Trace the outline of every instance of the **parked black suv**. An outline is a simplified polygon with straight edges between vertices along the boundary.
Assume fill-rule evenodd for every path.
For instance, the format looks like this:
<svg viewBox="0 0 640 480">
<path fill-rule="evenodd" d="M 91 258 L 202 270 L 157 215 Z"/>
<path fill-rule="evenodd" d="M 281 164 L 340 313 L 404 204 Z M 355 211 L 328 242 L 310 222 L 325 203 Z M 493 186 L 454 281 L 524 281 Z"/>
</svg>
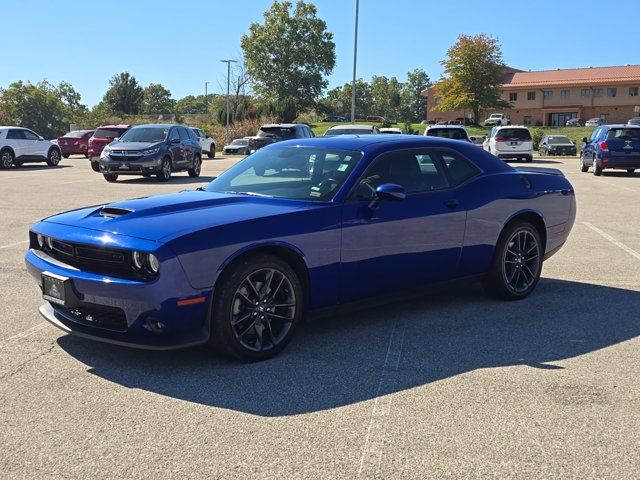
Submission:
<svg viewBox="0 0 640 480">
<path fill-rule="evenodd" d="M 261 126 L 257 134 L 258 137 L 266 137 L 271 138 L 274 142 L 293 139 L 315 137 L 310 127 L 305 124 L 267 124 L 262 126 Z"/>
<path fill-rule="evenodd" d="M 172 172 L 187 170 L 190 177 L 196 177 L 200 175 L 202 161 L 202 152 L 200 144 L 191 128 L 179 125 L 163 124 L 150 124 L 132 127 L 117 140 L 105 147 L 100 157 L 100 170 L 107 182 L 115 182 L 119 175 L 141 175 L 147 177 L 155 174 L 160 181 L 165 182 L 169 180 Z"/>
</svg>

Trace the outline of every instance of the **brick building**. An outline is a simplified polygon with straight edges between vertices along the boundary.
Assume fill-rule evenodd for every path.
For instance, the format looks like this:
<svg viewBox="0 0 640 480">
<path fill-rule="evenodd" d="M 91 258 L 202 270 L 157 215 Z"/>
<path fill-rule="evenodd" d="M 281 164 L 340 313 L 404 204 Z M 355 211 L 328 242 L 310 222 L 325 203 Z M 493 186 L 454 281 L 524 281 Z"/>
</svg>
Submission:
<svg viewBox="0 0 640 480">
<path fill-rule="evenodd" d="M 504 72 L 502 88 L 502 98 L 512 104 L 512 109 L 490 109 L 484 112 L 482 120 L 492 113 L 505 113 L 509 115 L 512 124 L 539 125 L 563 125 L 571 118 L 579 118 L 584 121 L 590 118 L 599 117 L 610 123 L 626 123 L 629 118 L 640 115 L 640 64 L 612 67 L 591 67 L 585 68 L 543 71 L 523 71 L 510 68 Z M 448 121 L 471 116 L 469 111 L 451 111 L 441 112 L 434 109 L 439 100 L 435 91 L 436 85 L 422 92 L 427 98 L 427 121 Z"/>
</svg>

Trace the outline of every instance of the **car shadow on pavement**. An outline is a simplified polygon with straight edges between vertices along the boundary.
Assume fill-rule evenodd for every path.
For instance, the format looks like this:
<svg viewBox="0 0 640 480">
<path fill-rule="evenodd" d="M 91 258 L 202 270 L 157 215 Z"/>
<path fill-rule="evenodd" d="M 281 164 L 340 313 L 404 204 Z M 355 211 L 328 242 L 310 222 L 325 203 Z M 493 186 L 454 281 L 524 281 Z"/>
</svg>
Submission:
<svg viewBox="0 0 640 480">
<path fill-rule="evenodd" d="M 181 176 L 172 176 L 168 182 L 161 182 L 154 176 L 146 178 L 144 177 L 119 178 L 118 183 L 127 184 L 155 184 L 159 185 L 178 184 L 189 184 L 209 182 L 215 179 L 215 176 L 201 176 L 197 177 Z"/>
<path fill-rule="evenodd" d="M 8 169 L 0 169 L 0 174 L 3 172 L 14 172 L 12 173 L 23 171 L 54 170 L 58 170 L 72 167 L 72 165 L 59 164 L 55 166 L 51 166 L 44 164 L 39 164 L 35 165 L 29 164 L 24 165 L 19 165 L 12 167 Z"/>
<path fill-rule="evenodd" d="M 71 336 L 60 337 L 57 342 L 67 353 L 88 366 L 89 373 L 128 388 L 134 388 L 190 402 L 268 417 L 295 415 L 340 407 L 375 398 L 393 327 L 404 329 L 404 344 L 397 376 L 396 391 L 414 388 L 478 369 L 512 366 L 523 366 L 538 369 L 546 375 L 571 367 L 572 363 L 562 366 L 553 363 L 587 354 L 639 336 L 640 292 L 608 286 L 542 278 L 535 294 L 524 301 L 502 302 L 488 299 L 477 286 L 442 294 L 426 296 L 303 324 L 286 350 L 273 360 L 252 364 L 242 364 L 221 358 L 202 348 L 170 352 L 146 352 L 97 343 Z"/>
</svg>

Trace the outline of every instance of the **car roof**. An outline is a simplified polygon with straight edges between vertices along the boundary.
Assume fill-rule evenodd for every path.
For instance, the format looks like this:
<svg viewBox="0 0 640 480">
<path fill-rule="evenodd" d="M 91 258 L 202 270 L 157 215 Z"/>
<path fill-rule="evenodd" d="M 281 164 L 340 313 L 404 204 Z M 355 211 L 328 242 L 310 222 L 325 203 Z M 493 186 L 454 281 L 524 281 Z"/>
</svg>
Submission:
<svg viewBox="0 0 640 480">
<path fill-rule="evenodd" d="M 427 131 L 428 129 L 437 128 L 451 128 L 462 129 L 466 130 L 464 126 L 460 125 L 459 125 L 438 124 L 434 125 L 430 125 L 427 127 Z"/>
<path fill-rule="evenodd" d="M 184 125 L 174 124 L 143 124 L 139 125 L 135 125 L 130 128 L 149 127 L 155 127 L 168 128 L 177 126 L 181 126 L 185 127 Z"/>
<path fill-rule="evenodd" d="M 640 128 L 640 125 L 619 124 L 618 124 L 606 124 L 601 126 L 601 127 L 608 128 L 623 128 L 627 129 L 630 128 L 635 129 Z"/>
<path fill-rule="evenodd" d="M 291 128 L 297 126 L 305 125 L 306 127 L 306 124 L 294 123 L 275 123 L 273 124 L 265 124 L 260 127 L 261 128 L 279 128 L 277 127 L 286 128 Z"/>
<path fill-rule="evenodd" d="M 514 128 L 518 128 L 527 129 L 528 131 L 528 127 L 523 125 L 504 125 L 500 126 L 496 126 L 495 128 L 499 129 Z"/>
<path fill-rule="evenodd" d="M 118 124 L 111 124 L 109 125 L 101 125 L 96 128 L 96 129 L 101 128 L 130 128 L 131 126 L 132 125 Z"/>
<path fill-rule="evenodd" d="M 329 130 L 349 129 L 354 130 L 352 129 L 359 130 L 371 130 L 375 127 L 372 125 L 364 125 L 352 124 L 348 124 L 346 125 L 336 125 L 329 128 Z"/>
</svg>

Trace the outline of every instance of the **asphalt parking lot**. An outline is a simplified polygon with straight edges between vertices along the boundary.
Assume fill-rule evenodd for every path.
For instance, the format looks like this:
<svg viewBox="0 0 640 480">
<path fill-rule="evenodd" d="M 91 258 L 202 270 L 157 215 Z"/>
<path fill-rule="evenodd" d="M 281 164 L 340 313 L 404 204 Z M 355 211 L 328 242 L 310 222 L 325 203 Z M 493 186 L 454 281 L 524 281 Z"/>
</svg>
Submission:
<svg viewBox="0 0 640 480">
<path fill-rule="evenodd" d="M 199 180 L 179 172 L 168 184 L 131 176 L 110 185 L 81 157 L 71 157 L 56 168 L 37 165 L 0 172 L 0 219 L 0 478 L 272 478 L 295 479 L 354 478 L 409 479 L 440 478 L 640 478 L 640 174 L 606 173 L 601 178 L 579 172 L 576 158 L 535 159 L 533 165 L 562 169 L 577 191 L 578 217 L 568 244 L 544 265 L 543 276 L 535 293 L 525 301 L 506 303 L 488 299 L 478 287 L 393 303 L 303 325 L 292 343 L 279 358 L 248 366 L 221 359 L 200 348 L 168 353 L 137 351 L 66 336 L 39 317 L 40 292 L 25 270 L 23 259 L 29 226 L 44 216 L 73 208 L 199 186 L 235 162 L 232 158 L 206 160 Z"/>
</svg>

